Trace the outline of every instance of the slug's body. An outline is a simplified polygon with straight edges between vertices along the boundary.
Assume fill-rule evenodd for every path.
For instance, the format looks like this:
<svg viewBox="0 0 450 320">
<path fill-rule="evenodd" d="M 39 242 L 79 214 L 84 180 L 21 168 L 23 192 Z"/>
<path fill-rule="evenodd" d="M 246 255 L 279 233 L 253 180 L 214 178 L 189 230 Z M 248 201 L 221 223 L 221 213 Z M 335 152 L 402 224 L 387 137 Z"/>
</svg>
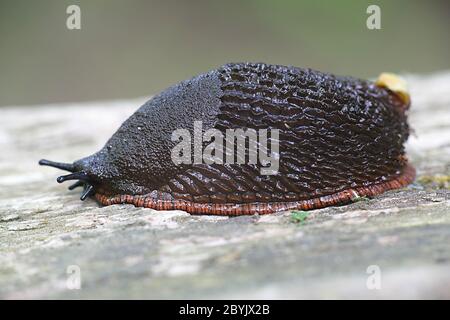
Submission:
<svg viewBox="0 0 450 320">
<path fill-rule="evenodd" d="M 224 215 L 263 214 L 292 209 L 311 209 L 347 203 L 361 196 L 371 196 L 409 184 L 414 178 L 415 171 L 407 162 L 403 146 L 409 133 L 405 111 L 409 108 L 409 100 L 380 84 L 351 78 L 338 77 L 308 69 L 260 64 L 242 63 L 228 65 L 173 86 L 148 101 L 127 120 L 122 125 L 99 152 L 70 164 L 64 164 L 41 160 L 41 164 L 68 170 L 73 173 L 58 178 L 58 182 L 80 180 L 70 187 L 84 186 L 82 200 L 92 195 L 103 205 L 127 203 L 159 210 L 181 209 L 194 214 L 220 214 Z M 228 129 L 279 129 L 279 169 L 276 175 L 262 175 L 257 164 L 212 164 L 200 163 L 176 165 L 172 160 L 171 151 L 179 143 L 170 139 L 175 129 L 185 129 L 194 132 L 194 121 L 202 121 L 203 129 L 215 128 L 222 132 Z"/>
</svg>

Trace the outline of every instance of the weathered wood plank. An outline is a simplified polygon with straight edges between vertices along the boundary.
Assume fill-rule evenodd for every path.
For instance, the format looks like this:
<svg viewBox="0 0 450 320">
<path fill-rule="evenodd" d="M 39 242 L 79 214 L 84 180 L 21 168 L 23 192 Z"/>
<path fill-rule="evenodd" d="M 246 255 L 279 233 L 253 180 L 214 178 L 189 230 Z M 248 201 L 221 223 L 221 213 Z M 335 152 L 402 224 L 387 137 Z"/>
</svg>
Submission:
<svg viewBox="0 0 450 320">
<path fill-rule="evenodd" d="M 144 100 L 0 108 L 0 298 L 299 298 L 450 298 L 450 189 L 450 72 L 425 76 L 408 76 L 413 104 L 409 119 L 416 133 L 408 142 L 408 153 L 418 170 L 418 182 L 403 190 L 390 192 L 374 199 L 361 201 L 348 206 L 311 211 L 304 222 L 294 223 L 290 213 L 259 217 L 228 217 L 192 216 L 180 211 L 162 212 L 128 206 L 115 206 L 100 208 L 92 199 L 81 203 L 78 191 L 68 192 L 65 186 L 54 183 L 58 172 L 37 166 L 37 161 L 43 157 L 68 162 L 96 151 L 116 129 Z M 381 290 L 369 290 L 366 285 L 368 277 L 366 270 L 373 264 L 381 269 Z M 70 290 L 67 286 L 67 267 L 77 265 L 81 271 L 81 290 Z"/>
</svg>

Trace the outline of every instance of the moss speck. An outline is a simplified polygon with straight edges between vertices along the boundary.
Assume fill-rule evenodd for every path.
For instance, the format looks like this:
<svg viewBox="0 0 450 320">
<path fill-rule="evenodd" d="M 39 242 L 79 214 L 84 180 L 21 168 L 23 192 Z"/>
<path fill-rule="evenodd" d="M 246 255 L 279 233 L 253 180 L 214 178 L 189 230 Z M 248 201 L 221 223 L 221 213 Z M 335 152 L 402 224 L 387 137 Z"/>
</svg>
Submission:
<svg viewBox="0 0 450 320">
<path fill-rule="evenodd" d="M 366 196 L 358 196 L 354 198 L 351 200 L 354 202 L 366 201 L 370 200 L 370 198 Z"/>
<path fill-rule="evenodd" d="M 436 174 L 438 175 L 424 175 L 420 176 L 417 180 L 420 184 L 427 186 L 430 186 L 435 188 L 446 189 L 450 189 L 450 175 Z"/>
<path fill-rule="evenodd" d="M 293 210 L 291 214 L 291 220 L 293 223 L 297 223 L 301 225 L 304 225 L 310 213 L 306 211 L 301 211 Z"/>
</svg>

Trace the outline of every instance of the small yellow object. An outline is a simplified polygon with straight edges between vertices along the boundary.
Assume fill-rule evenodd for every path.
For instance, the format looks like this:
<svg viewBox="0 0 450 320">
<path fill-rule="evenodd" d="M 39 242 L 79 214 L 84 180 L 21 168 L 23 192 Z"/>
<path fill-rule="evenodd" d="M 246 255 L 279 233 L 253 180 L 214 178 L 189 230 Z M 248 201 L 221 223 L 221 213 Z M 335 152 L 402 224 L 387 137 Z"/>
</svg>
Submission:
<svg viewBox="0 0 450 320">
<path fill-rule="evenodd" d="M 408 89 L 407 82 L 402 78 L 395 74 L 391 73 L 381 73 L 375 83 L 377 86 L 386 88 L 398 95 L 402 100 L 405 104 L 409 104 L 410 100 L 410 97 Z"/>
</svg>

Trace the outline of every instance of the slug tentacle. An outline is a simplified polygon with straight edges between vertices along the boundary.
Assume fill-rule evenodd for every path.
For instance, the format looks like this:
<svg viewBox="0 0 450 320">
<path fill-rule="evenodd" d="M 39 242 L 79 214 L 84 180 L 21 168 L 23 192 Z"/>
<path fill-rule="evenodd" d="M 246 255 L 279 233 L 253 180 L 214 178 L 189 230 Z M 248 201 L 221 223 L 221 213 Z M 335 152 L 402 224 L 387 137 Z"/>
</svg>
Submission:
<svg viewBox="0 0 450 320">
<path fill-rule="evenodd" d="M 69 190 L 72 190 L 78 187 L 86 185 L 84 184 L 86 183 L 82 181 L 78 181 L 68 187 Z"/>
<path fill-rule="evenodd" d="M 80 198 L 80 200 L 84 201 L 87 197 L 94 194 L 95 193 L 93 185 L 87 184 Z"/>
<path fill-rule="evenodd" d="M 74 172 L 75 170 L 74 165 L 69 163 L 63 163 L 50 161 L 45 159 L 41 159 L 39 162 L 39 165 L 55 167 L 56 168 L 71 172 Z"/>
<path fill-rule="evenodd" d="M 65 181 L 72 180 L 77 180 L 88 181 L 89 179 L 89 178 L 86 173 L 82 172 L 77 172 L 62 176 L 60 176 L 57 179 L 58 184 L 59 183 L 61 183 Z"/>
<path fill-rule="evenodd" d="M 39 161 L 39 165 L 49 166 L 68 171 L 73 172 L 67 175 L 59 176 L 56 181 L 59 183 L 70 180 L 79 180 L 68 187 L 69 191 L 81 186 L 84 186 L 84 188 L 80 198 L 83 201 L 88 197 L 95 194 L 95 189 L 94 185 L 90 181 L 90 179 L 87 173 L 82 171 L 74 172 L 76 169 L 74 164 L 63 163 L 50 161 L 43 159 Z"/>
</svg>

